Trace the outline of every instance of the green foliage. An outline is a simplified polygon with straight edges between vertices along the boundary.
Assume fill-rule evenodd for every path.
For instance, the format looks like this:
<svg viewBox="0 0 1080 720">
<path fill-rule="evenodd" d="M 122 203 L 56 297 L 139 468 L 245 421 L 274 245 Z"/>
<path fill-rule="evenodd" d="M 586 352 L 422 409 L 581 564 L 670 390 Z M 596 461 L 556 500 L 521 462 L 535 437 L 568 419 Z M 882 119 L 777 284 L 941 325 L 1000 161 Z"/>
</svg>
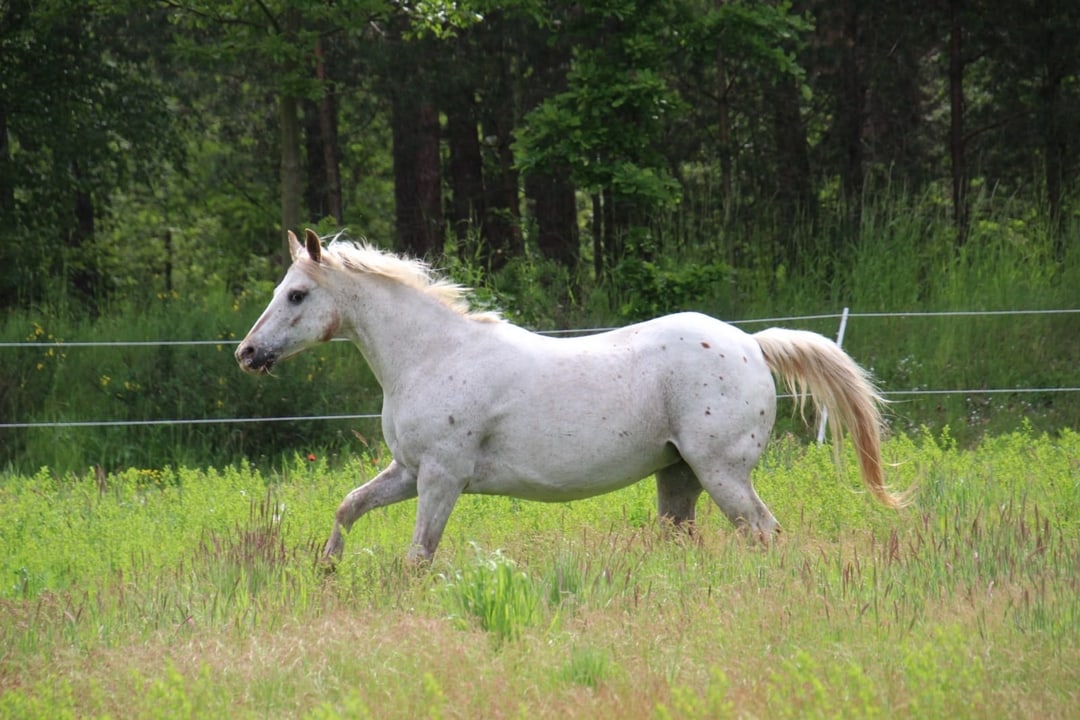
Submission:
<svg viewBox="0 0 1080 720">
<path fill-rule="evenodd" d="M 358 691 L 353 690 L 337 704 L 324 701 L 316 708 L 304 716 L 305 720 L 374 720 L 378 716 L 371 711 Z"/>
<path fill-rule="evenodd" d="M 595 35 L 596 46 L 579 49 L 567 77 L 568 90 L 548 99 L 530 113 L 516 143 L 517 163 L 525 173 L 569 168 L 572 179 L 582 191 L 596 192 L 609 187 L 619 200 L 646 210 L 675 203 L 679 188 L 669 174 L 660 144 L 671 117 L 682 102 L 659 67 L 672 48 L 671 39 L 677 32 L 671 7 L 663 4 L 638 5 L 627 1 L 588 5 L 579 23 L 582 31 Z M 619 33 L 608 31 L 617 24 Z"/>
<path fill-rule="evenodd" d="M 161 718 L 181 720 L 199 718 L 220 710 L 220 700 L 215 704 L 209 696 L 212 692 L 212 670 L 207 666 L 203 665 L 195 677 L 189 679 L 169 663 L 161 676 L 153 678 L 144 678 L 137 670 L 133 679 L 135 683 L 145 687 L 145 698 L 139 698 L 146 702 L 146 709 L 157 708 Z"/>
<path fill-rule="evenodd" d="M 773 674 L 769 688 L 769 705 L 776 717 L 791 718 L 818 717 L 866 718 L 885 717 L 886 713 L 879 701 L 872 680 L 861 667 L 854 663 L 833 662 L 820 666 L 811 654 L 799 650 L 793 658 L 785 662 L 784 667 Z"/>
<path fill-rule="evenodd" d="M 453 0 L 418 0 L 402 7 L 409 17 L 411 28 L 408 35 L 418 37 L 429 35 L 439 39 L 454 38 L 459 32 L 485 20 L 480 10 L 486 3 L 460 2 Z"/>
<path fill-rule="evenodd" d="M 0 218 L 7 233 L 0 250 L 0 307 L 37 303 L 57 281 L 80 295 L 79 301 L 92 302 L 111 285 L 105 269 L 99 266 L 91 246 L 96 208 L 107 207 L 113 192 L 150 181 L 162 167 L 182 160 L 181 120 L 171 104 L 165 84 L 148 56 L 147 38 L 160 32 L 160 19 L 155 13 L 126 13 L 124 8 L 99 3 L 88 9 L 84 3 L 54 0 L 47 2 L 5 4 L 0 25 L 0 54 L 4 59 L 4 80 L 0 88 Z M 64 72 L 46 72 L 44 68 L 63 68 Z"/>
<path fill-rule="evenodd" d="M 614 281 L 626 298 L 618 313 L 628 321 L 639 321 L 674 312 L 700 307 L 715 292 L 716 288 L 726 286 L 733 274 L 732 269 L 723 263 L 696 263 L 669 268 L 635 257 L 626 257 L 614 270 Z"/>
<path fill-rule="evenodd" d="M 709 671 L 709 680 L 703 693 L 699 693 L 696 689 L 681 685 L 673 688 L 671 703 L 660 703 L 655 709 L 655 720 L 673 720 L 677 718 L 689 720 L 719 720 L 736 716 L 735 705 L 728 696 L 730 683 L 724 672 L 719 668 L 713 667 Z"/>
</svg>

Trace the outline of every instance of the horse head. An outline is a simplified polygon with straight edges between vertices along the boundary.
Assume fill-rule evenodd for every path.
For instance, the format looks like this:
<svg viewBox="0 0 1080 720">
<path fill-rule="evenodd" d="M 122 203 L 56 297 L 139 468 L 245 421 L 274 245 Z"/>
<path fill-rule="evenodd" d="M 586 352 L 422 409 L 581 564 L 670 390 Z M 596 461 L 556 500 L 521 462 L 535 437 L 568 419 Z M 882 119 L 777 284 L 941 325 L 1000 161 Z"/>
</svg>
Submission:
<svg viewBox="0 0 1080 720">
<path fill-rule="evenodd" d="M 305 244 L 301 245 L 293 231 L 288 232 L 292 264 L 281 283 L 276 287 L 272 300 L 235 351 L 235 358 L 243 370 L 253 373 L 269 373 L 276 362 L 297 354 L 312 346 L 332 339 L 338 332 L 340 320 L 336 299 L 323 282 L 326 276 L 322 263 L 322 248 L 319 236 L 309 228 L 305 234 Z"/>
</svg>

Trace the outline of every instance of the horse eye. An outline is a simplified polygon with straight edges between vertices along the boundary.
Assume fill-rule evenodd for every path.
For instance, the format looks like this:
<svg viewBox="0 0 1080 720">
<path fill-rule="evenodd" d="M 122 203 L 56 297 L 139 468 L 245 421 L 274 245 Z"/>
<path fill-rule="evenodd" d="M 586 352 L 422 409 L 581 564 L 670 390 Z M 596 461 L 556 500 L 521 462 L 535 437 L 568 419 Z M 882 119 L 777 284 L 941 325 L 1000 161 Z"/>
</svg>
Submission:
<svg viewBox="0 0 1080 720">
<path fill-rule="evenodd" d="M 305 299 L 307 295 L 307 291 L 297 290 L 293 290 L 288 293 L 288 300 L 290 304 L 297 305 L 301 303 Z"/>
</svg>

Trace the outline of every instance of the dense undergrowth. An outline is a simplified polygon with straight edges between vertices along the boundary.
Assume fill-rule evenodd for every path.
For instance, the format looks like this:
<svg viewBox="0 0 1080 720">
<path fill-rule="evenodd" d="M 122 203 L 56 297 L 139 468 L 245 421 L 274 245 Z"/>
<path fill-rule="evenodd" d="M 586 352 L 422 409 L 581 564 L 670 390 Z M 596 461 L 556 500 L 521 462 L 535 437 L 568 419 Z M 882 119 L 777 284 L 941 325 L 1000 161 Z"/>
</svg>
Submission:
<svg viewBox="0 0 1080 720">
<path fill-rule="evenodd" d="M 279 366 L 271 378 L 251 378 L 238 371 L 231 351 L 270 299 L 272 281 L 254 281 L 240 293 L 191 279 L 176 290 L 115 298 L 100 315 L 88 315 L 67 298 L 0 317 L 0 342 L 30 344 L 0 348 L 0 423 L 91 421 L 199 420 L 204 424 L 0 428 L 0 466 L 31 473 L 44 466 L 63 471 L 135 467 L 216 466 L 246 459 L 266 468 L 295 453 L 314 453 L 341 461 L 379 438 L 377 420 L 218 423 L 214 419 L 379 413 L 381 393 L 358 352 L 346 343 L 331 343 Z M 626 260 L 607 286 L 571 277 L 535 257 L 520 258 L 495 277 L 453 258 L 448 269 L 456 278 L 477 287 L 478 302 L 500 307 L 509 319 L 534 329 L 608 327 L 667 312 L 694 308 L 731 321 L 836 313 L 846 306 L 856 313 L 1063 309 L 1080 308 L 1080 238 L 1073 223 L 1066 258 L 1056 259 L 1045 222 L 1032 209 L 987 196 L 976 205 L 971 234 L 959 249 L 944 205 L 887 193 L 863 210 L 858 242 L 847 240 L 840 220 L 820 219 L 817 233 L 762 224 L 707 233 L 682 227 L 676 217 L 658 223 L 648 260 Z M 947 426 L 960 443 L 970 446 L 984 435 L 1012 431 L 1024 420 L 1043 431 L 1080 427 L 1080 394 L 1064 392 L 986 394 L 985 389 L 1077 387 L 1080 344 L 1080 313 L 1054 315 L 853 317 L 847 327 L 843 347 L 874 373 L 884 391 L 972 390 L 955 395 L 894 395 L 888 418 L 893 430 L 910 433 L 926 426 L 937 432 Z M 77 347 L 71 342 L 218 340 L 208 345 Z M 783 323 L 836 336 L 839 319 L 830 317 Z M 799 237 L 793 257 L 777 260 L 775 235 L 790 232 Z M 780 429 L 802 432 L 783 407 Z M 753 332 L 774 321 L 742 325 Z"/>
</svg>

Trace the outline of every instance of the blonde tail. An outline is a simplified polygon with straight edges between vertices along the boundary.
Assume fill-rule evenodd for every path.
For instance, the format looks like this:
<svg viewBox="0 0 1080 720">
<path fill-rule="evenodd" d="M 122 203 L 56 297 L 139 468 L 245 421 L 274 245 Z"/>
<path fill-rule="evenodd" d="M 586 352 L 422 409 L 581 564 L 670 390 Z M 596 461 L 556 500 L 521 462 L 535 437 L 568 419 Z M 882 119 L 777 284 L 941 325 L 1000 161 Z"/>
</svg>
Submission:
<svg viewBox="0 0 1080 720">
<path fill-rule="evenodd" d="M 897 509 L 909 504 L 908 493 L 894 494 L 885 485 L 880 451 L 882 422 L 879 406 L 884 403 L 871 381 L 868 374 L 833 342 L 817 333 L 777 328 L 771 328 L 757 333 L 753 336 L 760 346 L 770 370 L 781 378 L 796 398 L 802 413 L 808 393 L 818 413 L 824 408 L 829 411 L 835 448 L 839 448 L 843 429 L 847 430 L 856 448 L 864 483 L 875 497 L 886 506 Z"/>
</svg>

